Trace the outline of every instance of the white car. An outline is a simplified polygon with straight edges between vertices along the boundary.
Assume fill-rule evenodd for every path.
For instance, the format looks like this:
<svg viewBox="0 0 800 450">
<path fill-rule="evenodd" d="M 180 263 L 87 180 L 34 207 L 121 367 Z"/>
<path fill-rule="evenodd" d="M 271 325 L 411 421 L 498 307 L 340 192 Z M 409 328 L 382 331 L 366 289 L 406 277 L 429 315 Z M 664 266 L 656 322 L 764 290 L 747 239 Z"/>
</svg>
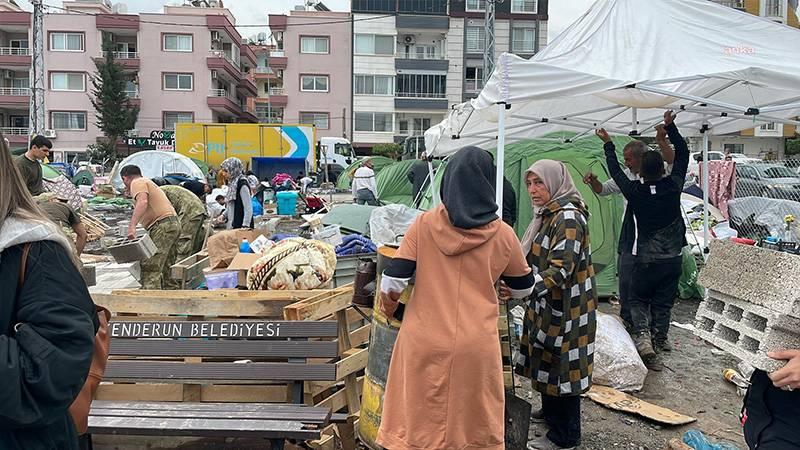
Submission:
<svg viewBox="0 0 800 450">
<path fill-rule="evenodd" d="M 741 153 L 731 153 L 727 156 L 729 156 L 733 162 L 749 164 L 762 162 L 760 159 L 756 158 L 749 157 Z"/>
<path fill-rule="evenodd" d="M 699 166 L 698 162 L 696 158 L 702 156 L 702 152 L 691 152 L 690 155 L 688 168 L 687 173 L 690 175 L 699 175 Z M 721 152 L 717 151 L 709 151 L 708 153 L 709 161 L 721 160 L 725 160 L 725 154 Z"/>
</svg>

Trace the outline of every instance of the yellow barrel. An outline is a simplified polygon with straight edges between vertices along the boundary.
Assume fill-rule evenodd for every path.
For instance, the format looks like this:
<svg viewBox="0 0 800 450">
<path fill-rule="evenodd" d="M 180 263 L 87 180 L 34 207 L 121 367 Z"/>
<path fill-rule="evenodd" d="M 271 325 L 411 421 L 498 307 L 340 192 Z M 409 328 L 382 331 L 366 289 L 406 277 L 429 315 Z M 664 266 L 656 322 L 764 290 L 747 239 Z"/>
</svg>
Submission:
<svg viewBox="0 0 800 450">
<path fill-rule="evenodd" d="M 376 442 L 381 419 L 385 389 L 389 366 L 393 349 L 399 330 L 401 322 L 394 318 L 388 318 L 380 311 L 380 289 L 376 289 L 376 294 L 370 338 L 368 359 L 362 393 L 362 400 L 358 432 L 360 440 L 368 447 L 373 450 L 384 450 Z M 383 246 L 378 251 L 377 274 L 377 286 L 380 287 L 380 278 L 384 269 L 395 255 L 397 249 Z M 413 280 L 401 295 L 400 302 L 406 305 L 413 289 Z"/>
</svg>

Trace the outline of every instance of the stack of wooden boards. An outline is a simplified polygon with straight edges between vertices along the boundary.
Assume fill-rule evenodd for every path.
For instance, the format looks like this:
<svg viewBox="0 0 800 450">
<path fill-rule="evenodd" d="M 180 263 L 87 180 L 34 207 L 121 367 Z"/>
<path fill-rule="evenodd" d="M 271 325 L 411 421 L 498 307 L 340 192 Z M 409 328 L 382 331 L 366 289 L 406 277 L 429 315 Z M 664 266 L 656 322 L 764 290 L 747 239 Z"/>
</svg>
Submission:
<svg viewBox="0 0 800 450">
<path fill-rule="evenodd" d="M 90 215 L 81 213 L 79 216 L 86 229 L 88 236 L 87 241 L 90 242 L 96 241 L 105 236 L 110 227 L 105 223 Z"/>
</svg>

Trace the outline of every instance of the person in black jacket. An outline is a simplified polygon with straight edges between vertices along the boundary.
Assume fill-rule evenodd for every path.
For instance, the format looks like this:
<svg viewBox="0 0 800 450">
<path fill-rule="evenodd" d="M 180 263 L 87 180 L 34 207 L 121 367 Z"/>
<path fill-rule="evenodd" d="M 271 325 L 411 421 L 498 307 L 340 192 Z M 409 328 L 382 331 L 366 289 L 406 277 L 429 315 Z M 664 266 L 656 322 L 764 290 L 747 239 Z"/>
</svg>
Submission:
<svg viewBox="0 0 800 450">
<path fill-rule="evenodd" d="M 682 269 L 681 251 L 685 243 L 685 226 L 681 211 L 680 199 L 689 161 L 689 153 L 687 145 L 674 123 L 672 110 L 664 113 L 665 130 L 675 150 L 675 161 L 670 175 L 664 178 L 664 162 L 660 152 L 648 151 L 642 157 L 641 182 L 630 180 L 624 173 L 617 159 L 614 145 L 606 131 L 601 128 L 595 133 L 603 142 L 609 172 L 628 202 L 627 214 L 633 214 L 637 233 L 636 252 L 630 298 L 631 332 L 638 351 L 648 368 L 657 371 L 663 370 L 663 365 L 654 348 L 666 348 L 672 309 Z"/>
<path fill-rule="evenodd" d="M 412 194 L 413 204 L 415 208 L 419 208 L 419 205 L 424 194 L 420 195 L 420 192 L 426 190 L 429 185 L 428 179 L 429 177 L 429 171 L 426 159 L 426 155 L 423 151 L 418 160 L 414 161 L 407 175 L 408 180 L 412 183 Z"/>
<path fill-rule="evenodd" d="M 221 168 L 228 187 L 226 198 L 227 229 L 254 228 L 251 187 L 247 179 L 244 175 L 244 167 L 242 161 L 234 157 L 225 159 L 221 164 Z"/>
<path fill-rule="evenodd" d="M 751 384 L 745 397 L 740 419 L 742 423 L 745 440 L 750 449 L 769 450 L 800 449 L 800 349 L 789 349 L 767 353 L 768 357 L 787 362 L 783 367 L 769 374 L 761 370 L 756 369 L 750 379 Z"/>
<path fill-rule="evenodd" d="M 0 301 L 0 378 L 2 385 L 0 396 L 0 450 L 75 450 L 79 448 L 77 431 L 67 410 L 83 386 L 91 364 L 95 334 L 99 324 L 93 303 L 79 270 L 69 242 L 56 226 L 45 218 L 35 204 L 12 160 L 6 144 L 0 144 Z M 24 266 L 22 262 L 26 247 L 27 254 Z"/>
</svg>

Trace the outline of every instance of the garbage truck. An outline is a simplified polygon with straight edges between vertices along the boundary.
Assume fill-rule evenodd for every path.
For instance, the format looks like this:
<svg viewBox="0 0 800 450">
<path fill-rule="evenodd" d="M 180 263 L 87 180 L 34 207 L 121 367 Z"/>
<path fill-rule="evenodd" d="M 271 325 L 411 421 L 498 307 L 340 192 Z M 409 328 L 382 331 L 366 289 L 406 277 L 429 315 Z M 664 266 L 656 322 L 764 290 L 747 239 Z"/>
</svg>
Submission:
<svg viewBox="0 0 800 450">
<path fill-rule="evenodd" d="M 317 174 L 320 182 L 325 180 L 324 171 L 327 166 L 329 178 L 333 178 L 352 162 L 355 156 L 349 141 L 342 138 L 322 138 L 318 144 L 316 137 L 316 130 L 313 125 L 295 124 L 231 124 L 219 123 L 213 124 L 181 123 L 176 125 L 175 146 L 178 153 L 204 162 L 211 167 L 218 168 L 226 158 L 237 157 L 261 179 L 271 178 L 278 173 L 288 173 L 294 177 L 300 172 L 307 174 Z"/>
</svg>

